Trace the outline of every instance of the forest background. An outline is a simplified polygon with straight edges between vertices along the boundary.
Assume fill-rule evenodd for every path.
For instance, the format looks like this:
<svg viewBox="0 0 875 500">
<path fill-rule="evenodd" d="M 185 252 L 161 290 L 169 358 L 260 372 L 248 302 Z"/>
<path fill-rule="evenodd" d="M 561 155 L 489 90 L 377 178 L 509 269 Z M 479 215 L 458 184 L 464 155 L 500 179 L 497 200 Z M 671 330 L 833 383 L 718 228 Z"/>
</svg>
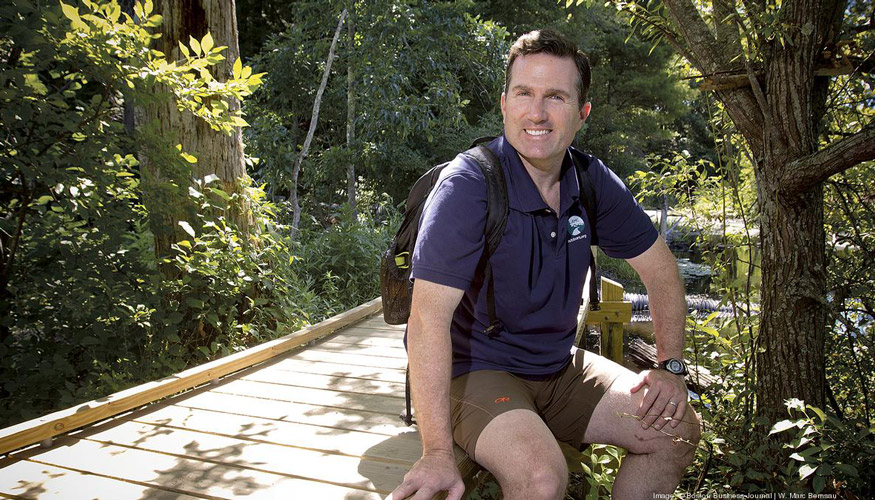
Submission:
<svg viewBox="0 0 875 500">
<path fill-rule="evenodd" d="M 298 329 L 378 296 L 378 258 L 398 224 L 408 187 L 430 166 L 450 159 L 477 137 L 500 134 L 504 57 L 513 38 L 531 29 L 553 27 L 575 40 L 593 61 L 592 112 L 576 144 L 599 157 L 631 185 L 646 207 L 683 212 L 683 223 L 662 229 L 677 247 L 694 251 L 712 270 L 710 293 L 733 311 L 727 316 L 689 317 L 688 356 L 720 379 L 693 402 L 706 423 L 695 470 L 678 492 L 692 493 L 817 491 L 848 498 L 875 497 L 873 319 L 875 315 L 873 163 L 873 66 L 875 9 L 866 2 L 665 2 L 483 1 L 206 1 L 173 11 L 170 2 L 13 1 L 0 5 L 0 112 L 2 179 L 0 190 L 0 427 L 170 374 Z M 589 482 L 593 496 L 609 488 L 621 451 L 596 446 Z M 634 289 L 638 285 L 622 263 L 600 259 L 605 272 Z M 780 113 L 780 101 L 804 102 L 811 95 L 822 98 L 795 116 Z M 807 132 L 804 156 L 788 155 L 797 128 Z M 806 66 L 790 63 L 814 34 L 817 41 Z M 806 276 L 780 283 L 799 268 L 814 269 Z M 697 38 L 697 18 L 712 38 Z M 805 264 L 782 270 L 781 262 Z M 800 318 L 813 327 L 791 325 Z"/>
</svg>

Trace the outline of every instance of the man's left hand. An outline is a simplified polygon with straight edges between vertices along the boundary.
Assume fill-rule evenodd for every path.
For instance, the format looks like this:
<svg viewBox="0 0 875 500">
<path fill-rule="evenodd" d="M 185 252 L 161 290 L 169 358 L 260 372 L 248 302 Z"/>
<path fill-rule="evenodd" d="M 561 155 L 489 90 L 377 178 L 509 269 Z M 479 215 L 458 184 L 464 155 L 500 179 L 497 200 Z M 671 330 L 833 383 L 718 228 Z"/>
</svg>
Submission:
<svg viewBox="0 0 875 500">
<path fill-rule="evenodd" d="M 637 412 L 637 416 L 645 429 L 653 426 L 656 430 L 660 430 L 669 421 L 672 428 L 676 427 L 684 417 L 687 409 L 688 392 L 683 377 L 664 370 L 646 370 L 640 374 L 638 383 L 630 390 L 634 394 L 646 386 L 646 392 Z"/>
</svg>

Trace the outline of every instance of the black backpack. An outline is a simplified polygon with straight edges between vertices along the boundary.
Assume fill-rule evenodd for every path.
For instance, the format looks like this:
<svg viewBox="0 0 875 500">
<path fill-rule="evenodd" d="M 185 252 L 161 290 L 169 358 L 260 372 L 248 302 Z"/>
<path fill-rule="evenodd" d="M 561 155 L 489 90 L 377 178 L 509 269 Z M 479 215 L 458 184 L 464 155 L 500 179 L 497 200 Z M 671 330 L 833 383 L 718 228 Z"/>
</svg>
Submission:
<svg viewBox="0 0 875 500">
<path fill-rule="evenodd" d="M 412 256 L 418 234 L 420 219 L 426 200 L 436 184 L 441 172 L 450 162 L 446 162 L 431 168 L 415 182 L 408 196 L 403 220 L 388 248 L 381 256 L 380 278 L 382 303 L 385 323 L 394 325 L 407 323 L 410 312 L 412 289 L 410 277 Z M 486 247 L 483 257 L 483 279 L 487 286 L 487 305 L 490 324 L 484 332 L 488 335 L 494 335 L 500 330 L 501 324 L 495 313 L 494 286 L 489 258 L 497 247 L 505 230 L 508 213 L 507 187 L 502 166 L 495 154 L 481 143 L 495 139 L 489 137 L 476 140 L 470 149 L 462 153 L 475 161 L 485 176 L 487 191 L 487 218 L 485 227 Z M 595 243 L 595 216 L 596 198 L 588 170 L 592 157 L 572 148 L 582 201 L 587 214 Z M 590 261 L 590 310 L 599 310 L 599 302 L 595 276 L 595 255 L 592 251 Z M 406 412 L 401 414 L 402 420 L 408 425 L 413 424 L 408 377 L 405 389 L 406 403 Z"/>
<path fill-rule="evenodd" d="M 415 182 L 408 196 L 403 220 L 389 247 L 381 257 L 381 267 L 380 271 L 382 303 L 385 323 L 394 325 L 407 323 L 410 312 L 412 288 L 410 277 L 412 256 L 418 234 L 420 218 L 426 201 L 437 181 L 441 172 L 450 162 L 446 162 L 433 167 Z M 481 169 L 486 180 L 487 193 L 486 248 L 484 259 L 486 259 L 485 276 L 488 286 L 490 330 L 498 327 L 499 323 L 495 316 L 491 267 L 488 263 L 489 258 L 497 247 L 505 229 L 508 212 L 508 205 L 506 183 L 500 162 L 493 152 L 486 147 L 478 144 L 490 139 L 483 138 L 475 142 L 472 148 L 462 153 L 475 161 Z"/>
</svg>

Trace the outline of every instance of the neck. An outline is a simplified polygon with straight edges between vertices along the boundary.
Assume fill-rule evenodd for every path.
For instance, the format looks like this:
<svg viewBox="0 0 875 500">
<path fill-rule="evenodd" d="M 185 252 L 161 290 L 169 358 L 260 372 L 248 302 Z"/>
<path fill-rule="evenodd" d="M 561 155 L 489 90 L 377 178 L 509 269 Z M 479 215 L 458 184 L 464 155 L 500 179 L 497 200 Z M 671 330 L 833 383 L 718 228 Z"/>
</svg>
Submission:
<svg viewBox="0 0 875 500">
<path fill-rule="evenodd" d="M 539 192 L 542 198 L 553 210 L 558 216 L 559 208 L 561 162 L 555 165 L 548 165 L 532 164 L 525 158 L 520 155 L 523 165 Z"/>
</svg>

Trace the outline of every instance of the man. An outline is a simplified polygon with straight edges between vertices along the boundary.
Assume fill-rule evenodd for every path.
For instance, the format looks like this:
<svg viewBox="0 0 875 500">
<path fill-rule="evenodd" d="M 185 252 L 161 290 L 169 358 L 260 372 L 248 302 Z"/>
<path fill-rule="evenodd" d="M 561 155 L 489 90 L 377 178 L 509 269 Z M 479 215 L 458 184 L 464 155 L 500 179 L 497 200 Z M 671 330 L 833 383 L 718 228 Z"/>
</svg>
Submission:
<svg viewBox="0 0 875 500">
<path fill-rule="evenodd" d="M 425 208 L 413 261 L 414 290 L 407 337 L 411 385 L 424 452 L 390 498 L 429 499 L 440 491 L 449 491 L 449 500 L 458 500 L 465 491 L 452 452 L 454 439 L 471 457 L 495 475 L 507 500 L 562 499 L 567 481 L 567 466 L 556 439 L 577 446 L 595 442 L 613 444 L 628 449 L 614 483 L 613 499 L 652 499 L 654 493 L 672 493 L 690 462 L 699 436 L 698 416 L 688 407 L 683 372 L 683 333 L 686 310 L 683 287 L 674 257 L 621 181 L 596 159 L 588 168 L 595 190 L 598 245 L 611 256 L 627 259 L 641 277 L 649 293 L 659 360 L 679 374 L 661 368 L 636 374 L 598 355 L 571 350 L 593 234 L 581 202 L 570 144 L 592 109 L 586 97 L 590 81 L 589 60 L 570 42 L 552 31 L 533 32 L 520 37 L 510 50 L 501 102 L 505 134 L 488 145 L 501 161 L 507 181 L 509 212 L 505 234 L 490 261 L 494 282 L 495 310 L 502 326 L 490 332 L 482 270 L 487 200 L 483 175 L 475 164 L 461 156 L 445 169 Z"/>
</svg>

